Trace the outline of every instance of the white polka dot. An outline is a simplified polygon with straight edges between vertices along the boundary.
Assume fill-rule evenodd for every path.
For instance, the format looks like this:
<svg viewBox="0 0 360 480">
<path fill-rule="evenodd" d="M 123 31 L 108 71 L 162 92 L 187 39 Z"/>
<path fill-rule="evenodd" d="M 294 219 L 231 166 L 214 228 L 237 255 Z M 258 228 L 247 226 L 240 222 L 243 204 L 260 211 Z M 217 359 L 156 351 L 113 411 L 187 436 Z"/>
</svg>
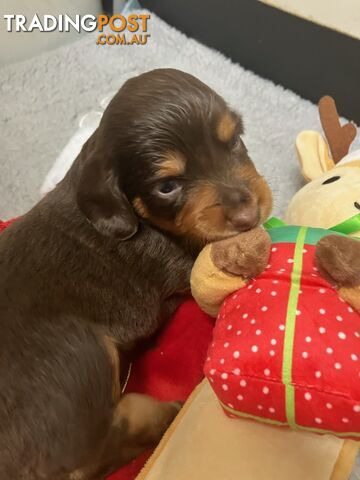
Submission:
<svg viewBox="0 0 360 480">
<path fill-rule="evenodd" d="M 262 289 L 258 288 L 254 291 L 259 294 L 260 292 L 261 294 L 261 290 Z"/>
<path fill-rule="evenodd" d="M 287 260 L 287 263 L 291 264 L 294 263 L 294 259 L 290 258 Z"/>
<path fill-rule="evenodd" d="M 298 316 L 301 315 L 301 311 L 297 309 L 296 312 L 297 317 Z"/>
<path fill-rule="evenodd" d="M 253 288 L 253 284 L 249 284 L 251 285 L 248 285 L 248 289 L 252 289 Z"/>
<path fill-rule="evenodd" d="M 241 335 L 242 331 L 240 330 L 239 329 L 236 333 L 236 335 Z"/>
<path fill-rule="evenodd" d="M 276 247 L 272 247 L 271 251 L 274 252 L 278 251 L 277 250 L 277 248 Z"/>
<path fill-rule="evenodd" d="M 244 386 L 245 388 L 247 384 L 246 379 L 245 381 L 244 379 L 240 381 L 240 386 L 244 388 Z"/>
<path fill-rule="evenodd" d="M 339 338 L 343 340 L 346 339 L 346 334 L 343 332 L 339 332 L 338 335 Z"/>
<path fill-rule="evenodd" d="M 241 374 L 241 370 L 239 368 L 235 368 L 233 371 L 234 375 L 239 376 Z"/>
<path fill-rule="evenodd" d="M 317 417 L 314 419 L 317 424 L 321 424 L 322 423 L 322 419 L 318 417 Z"/>
<path fill-rule="evenodd" d="M 261 311 L 266 312 L 268 309 L 268 307 L 266 306 L 262 306 L 261 309 Z"/>
<path fill-rule="evenodd" d="M 326 349 L 326 353 L 331 354 L 333 353 L 333 349 L 331 347 L 327 347 Z"/>
<path fill-rule="evenodd" d="M 274 350 L 270 350 L 269 352 L 270 356 L 275 356 L 275 351 Z"/>
<path fill-rule="evenodd" d="M 336 318 L 336 320 L 341 322 L 342 320 L 343 322 L 343 317 L 339 315 L 337 315 Z"/>
<path fill-rule="evenodd" d="M 233 352 L 233 357 L 235 358 L 239 358 L 240 357 L 240 353 L 238 350 Z"/>
<path fill-rule="evenodd" d="M 326 403 L 326 408 L 328 409 L 332 409 L 333 407 L 331 403 Z"/>
<path fill-rule="evenodd" d="M 315 373 L 315 377 L 318 378 L 320 378 L 322 375 L 321 371 L 316 371 Z"/>
<path fill-rule="evenodd" d="M 286 269 L 281 269 L 277 272 L 282 273 L 286 272 Z"/>
<path fill-rule="evenodd" d="M 208 363 L 210 361 L 210 357 L 207 357 L 206 360 Z"/>
<path fill-rule="evenodd" d="M 266 385 L 262 390 L 265 395 L 269 394 L 269 390 L 270 391 L 268 387 Z"/>
<path fill-rule="evenodd" d="M 276 291 L 272 291 L 271 294 L 271 296 L 276 296 L 277 294 L 277 292 Z"/>
<path fill-rule="evenodd" d="M 271 268 L 271 264 L 268 264 L 266 267 L 266 269 L 270 269 Z"/>
<path fill-rule="evenodd" d="M 258 328 L 255 332 L 256 335 L 261 335 L 262 333 L 263 332 L 259 329 Z"/>
<path fill-rule="evenodd" d="M 261 405 L 257 405 L 258 410 L 263 410 L 263 406 Z"/>
<path fill-rule="evenodd" d="M 227 330 L 231 330 L 232 329 L 232 325 L 230 325 L 232 324 L 228 325 Z"/>
<path fill-rule="evenodd" d="M 311 394 L 308 392 L 307 391 L 304 395 L 305 400 L 310 401 L 312 398 Z"/>
<path fill-rule="evenodd" d="M 353 407 L 353 411 L 356 413 L 360 413 L 360 405 L 354 405 Z"/>
<path fill-rule="evenodd" d="M 255 318 L 254 320 L 253 318 L 250 322 L 250 324 L 254 325 L 256 322 Z"/>
<path fill-rule="evenodd" d="M 220 359 L 220 364 L 224 364 L 225 363 L 225 359 L 223 358 Z"/>
<path fill-rule="evenodd" d="M 310 336 L 306 336 L 308 337 L 305 337 L 305 342 L 310 343 L 312 340 Z"/>
<path fill-rule="evenodd" d="M 353 353 L 352 355 L 351 353 L 351 358 L 353 361 L 357 361 L 358 360 L 358 356 L 357 355 Z"/>
<path fill-rule="evenodd" d="M 307 249 L 303 249 L 303 253 L 307 253 L 308 252 Z"/>
<path fill-rule="evenodd" d="M 302 294 L 304 292 L 301 290 L 299 290 L 299 294 Z"/>
<path fill-rule="evenodd" d="M 229 342 L 225 342 L 224 344 L 224 348 L 228 348 L 229 346 Z"/>
<path fill-rule="evenodd" d="M 338 362 L 337 361 L 334 365 L 335 369 L 340 370 L 342 367 L 342 365 Z"/>
<path fill-rule="evenodd" d="M 233 404 L 229 403 L 228 402 L 228 407 L 229 407 L 233 409 L 234 408 Z"/>
<path fill-rule="evenodd" d="M 350 305 L 348 308 L 348 312 L 353 313 L 354 311 L 352 307 Z"/>
<path fill-rule="evenodd" d="M 284 331 L 285 329 L 285 325 L 281 324 L 280 326 L 279 324 L 279 330 Z"/>
<path fill-rule="evenodd" d="M 242 316 L 243 320 L 244 319 L 248 318 L 248 313 L 244 313 Z"/>
<path fill-rule="evenodd" d="M 275 413 L 275 408 L 273 407 L 269 407 L 269 412 L 271 413 Z"/>
<path fill-rule="evenodd" d="M 222 373 L 221 376 L 222 379 L 225 380 L 228 378 L 228 374 L 226 373 Z"/>
<path fill-rule="evenodd" d="M 349 423 L 349 419 L 345 417 L 343 417 L 342 420 L 343 423 Z"/>
<path fill-rule="evenodd" d="M 271 339 L 270 343 L 272 344 L 270 345 L 276 345 L 277 343 L 276 339 Z"/>
<path fill-rule="evenodd" d="M 327 330 L 323 327 L 319 327 L 319 332 L 320 334 L 324 334 L 326 331 Z"/>
<path fill-rule="evenodd" d="M 277 280 L 273 280 L 272 282 L 273 284 L 277 284 L 280 282 Z"/>
<path fill-rule="evenodd" d="M 225 392 L 226 391 L 228 390 L 228 385 L 224 384 L 223 383 L 222 388 Z"/>
<path fill-rule="evenodd" d="M 240 309 L 241 306 L 240 305 L 236 305 L 236 309 Z"/>
<path fill-rule="evenodd" d="M 317 272 L 318 270 L 314 265 L 313 270 Z"/>
<path fill-rule="evenodd" d="M 254 353 L 258 352 L 258 346 L 257 345 L 253 345 L 251 348 L 251 351 Z"/>
<path fill-rule="evenodd" d="M 327 291 L 323 288 L 320 288 L 319 291 L 319 293 L 323 294 Z"/>
<path fill-rule="evenodd" d="M 211 369 L 209 373 L 211 374 L 209 375 L 213 375 L 217 372 L 216 371 L 215 369 Z"/>
<path fill-rule="evenodd" d="M 323 315 L 326 314 L 326 310 L 324 308 L 320 308 L 322 309 L 319 309 L 319 313 Z"/>
<path fill-rule="evenodd" d="M 236 294 L 235 293 L 232 297 L 232 299 L 236 300 L 234 299 L 236 299 L 238 295 Z"/>
<path fill-rule="evenodd" d="M 360 333 L 357 331 L 354 332 L 355 337 L 360 338 Z"/>
<path fill-rule="evenodd" d="M 244 397 L 242 396 L 244 395 L 239 394 L 238 396 L 237 394 L 237 399 L 241 401 L 242 401 Z"/>
<path fill-rule="evenodd" d="M 309 355 L 308 352 L 304 351 L 303 353 L 302 351 L 302 356 L 304 359 L 308 358 Z"/>
<path fill-rule="evenodd" d="M 270 370 L 267 368 L 265 369 L 264 370 L 264 374 L 267 376 L 271 375 L 270 374 Z"/>
</svg>

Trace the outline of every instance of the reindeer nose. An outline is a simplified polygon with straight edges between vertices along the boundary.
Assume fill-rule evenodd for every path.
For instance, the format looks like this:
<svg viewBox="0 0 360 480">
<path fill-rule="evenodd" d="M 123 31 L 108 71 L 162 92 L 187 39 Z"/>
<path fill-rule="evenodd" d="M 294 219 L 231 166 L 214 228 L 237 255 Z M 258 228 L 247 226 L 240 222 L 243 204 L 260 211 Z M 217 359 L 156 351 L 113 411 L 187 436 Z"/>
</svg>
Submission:
<svg viewBox="0 0 360 480">
<path fill-rule="evenodd" d="M 236 209 L 231 209 L 228 213 L 227 217 L 230 222 L 235 229 L 235 230 L 240 232 L 244 231 L 249 230 L 257 225 L 259 221 L 259 213 L 257 205 L 250 205 L 248 206 L 242 206 Z"/>
</svg>

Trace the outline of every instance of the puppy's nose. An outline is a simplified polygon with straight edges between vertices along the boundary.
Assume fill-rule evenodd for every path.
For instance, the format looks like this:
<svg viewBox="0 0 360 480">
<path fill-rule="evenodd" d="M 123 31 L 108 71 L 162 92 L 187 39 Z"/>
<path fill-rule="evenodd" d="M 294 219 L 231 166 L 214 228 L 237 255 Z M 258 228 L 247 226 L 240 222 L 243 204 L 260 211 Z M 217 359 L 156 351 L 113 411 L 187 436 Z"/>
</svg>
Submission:
<svg viewBox="0 0 360 480">
<path fill-rule="evenodd" d="M 239 205 L 243 205 L 251 201 L 251 197 L 247 189 L 241 188 L 227 188 L 222 191 L 222 199 L 224 204 L 233 209 L 239 208 Z"/>
<path fill-rule="evenodd" d="M 259 212 L 257 206 L 253 205 L 243 206 L 237 209 L 233 209 L 227 213 L 228 219 L 235 229 L 239 232 L 249 230 L 257 225 L 259 221 Z"/>
</svg>

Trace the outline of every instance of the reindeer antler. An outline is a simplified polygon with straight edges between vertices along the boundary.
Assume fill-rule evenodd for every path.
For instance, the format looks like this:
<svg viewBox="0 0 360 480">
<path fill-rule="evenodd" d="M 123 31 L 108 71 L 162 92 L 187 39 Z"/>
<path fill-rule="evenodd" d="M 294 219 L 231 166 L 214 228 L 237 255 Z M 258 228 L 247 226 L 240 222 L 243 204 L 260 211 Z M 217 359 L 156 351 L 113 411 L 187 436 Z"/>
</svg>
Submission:
<svg viewBox="0 0 360 480">
<path fill-rule="evenodd" d="M 350 122 L 342 126 L 341 126 L 335 102 L 331 96 L 323 96 L 320 100 L 318 105 L 321 123 L 327 140 L 329 145 L 334 162 L 337 163 L 349 152 L 349 148 L 352 142 L 355 138 L 357 134 L 357 129 L 355 125 Z"/>
</svg>

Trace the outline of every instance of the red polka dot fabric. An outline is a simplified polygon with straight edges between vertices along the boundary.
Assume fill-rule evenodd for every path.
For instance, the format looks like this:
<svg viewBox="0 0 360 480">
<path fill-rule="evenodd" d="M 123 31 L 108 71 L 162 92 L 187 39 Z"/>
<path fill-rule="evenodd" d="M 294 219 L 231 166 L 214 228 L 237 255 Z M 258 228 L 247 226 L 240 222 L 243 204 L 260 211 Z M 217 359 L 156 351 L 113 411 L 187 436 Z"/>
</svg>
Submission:
<svg viewBox="0 0 360 480">
<path fill-rule="evenodd" d="M 314 264 L 315 246 L 305 242 L 298 254 L 301 267 L 295 307 L 293 335 L 289 335 L 289 300 L 294 279 L 293 274 L 296 242 L 278 242 L 273 244 L 268 267 L 262 274 L 242 289 L 234 293 L 225 300 L 219 313 L 205 367 L 205 372 L 227 415 L 237 417 L 247 417 L 275 424 L 307 429 L 320 433 L 333 432 L 344 437 L 355 438 L 360 437 L 360 315 L 339 297 L 337 293 L 319 274 Z M 291 380 L 287 382 L 284 364 L 291 357 L 290 372 Z M 292 340 L 290 352 L 285 340 L 286 336 Z"/>
</svg>

